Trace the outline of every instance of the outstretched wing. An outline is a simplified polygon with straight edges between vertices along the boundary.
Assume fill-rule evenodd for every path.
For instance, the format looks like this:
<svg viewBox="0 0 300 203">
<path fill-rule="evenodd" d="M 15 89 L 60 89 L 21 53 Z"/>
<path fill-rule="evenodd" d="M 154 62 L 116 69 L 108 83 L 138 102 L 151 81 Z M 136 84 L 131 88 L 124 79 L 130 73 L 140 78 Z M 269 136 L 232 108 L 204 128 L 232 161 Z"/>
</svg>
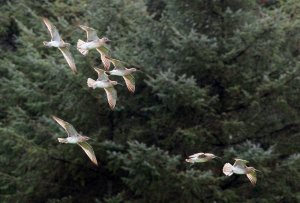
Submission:
<svg viewBox="0 0 300 203">
<path fill-rule="evenodd" d="M 69 47 L 62 47 L 64 48 L 59 48 L 59 49 L 62 53 L 67 62 L 74 74 L 78 73 L 77 72 L 77 71 L 74 59 L 71 53 L 68 48 Z"/>
<path fill-rule="evenodd" d="M 98 166 L 98 163 L 93 149 L 91 145 L 90 145 L 86 142 L 79 142 L 78 144 L 84 151 L 93 163 Z"/>
<path fill-rule="evenodd" d="M 97 50 L 100 54 L 101 56 L 101 60 L 103 64 L 105 69 L 108 70 L 109 70 L 110 66 L 110 62 L 111 63 L 109 59 L 108 58 L 109 53 L 109 49 L 104 46 L 100 46 L 102 47 L 97 48 Z"/>
<path fill-rule="evenodd" d="M 104 70 L 98 68 L 94 68 L 94 70 L 98 73 L 98 77 L 97 81 L 108 81 L 109 80 L 108 76 L 105 72 Z"/>
<path fill-rule="evenodd" d="M 53 116 L 52 117 L 58 124 L 64 128 L 68 135 L 68 137 L 73 136 L 78 136 L 78 133 L 73 126 L 69 123 L 57 117 Z"/>
<path fill-rule="evenodd" d="M 204 157 L 204 153 L 200 152 L 202 153 L 197 153 L 189 156 L 189 158 L 197 158 L 200 157 L 198 158 Z"/>
<path fill-rule="evenodd" d="M 93 28 L 82 25 L 79 25 L 79 27 L 85 31 L 86 31 L 87 36 L 87 40 L 88 42 L 92 41 L 97 40 L 99 39 L 97 35 L 97 31 L 94 29 Z"/>
<path fill-rule="evenodd" d="M 51 41 L 61 41 L 61 38 L 56 27 L 46 18 L 43 18 L 43 21 L 44 23 L 47 27 L 50 33 L 51 37 Z"/>
<path fill-rule="evenodd" d="M 249 162 L 247 160 L 239 159 L 235 159 L 235 162 L 233 166 L 246 167 L 246 164 Z"/>
<path fill-rule="evenodd" d="M 115 59 L 109 58 L 109 60 L 113 63 L 114 67 L 114 69 L 125 70 L 126 69 L 125 64 L 127 64 L 123 61 Z"/>
<path fill-rule="evenodd" d="M 254 169 L 252 172 L 246 174 L 246 175 L 250 181 L 252 185 L 255 185 L 257 181 L 256 173 Z"/>
<path fill-rule="evenodd" d="M 128 74 L 128 75 L 123 76 L 124 79 L 127 87 L 129 91 L 133 93 L 135 90 L 135 80 L 133 75 L 132 74 Z"/>
<path fill-rule="evenodd" d="M 115 109 L 114 108 L 116 104 L 117 96 L 117 92 L 114 87 L 109 87 L 111 88 L 104 88 L 104 89 L 106 92 L 108 102 L 111 109 Z"/>
</svg>

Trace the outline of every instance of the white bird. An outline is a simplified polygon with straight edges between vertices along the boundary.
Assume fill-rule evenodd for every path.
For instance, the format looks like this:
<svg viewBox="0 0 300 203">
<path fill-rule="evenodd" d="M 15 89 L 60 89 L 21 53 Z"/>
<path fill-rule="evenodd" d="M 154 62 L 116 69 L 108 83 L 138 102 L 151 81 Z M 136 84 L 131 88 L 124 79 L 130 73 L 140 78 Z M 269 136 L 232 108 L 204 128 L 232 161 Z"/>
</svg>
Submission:
<svg viewBox="0 0 300 203">
<path fill-rule="evenodd" d="M 110 71 L 106 71 L 107 74 L 111 75 L 122 76 L 124 80 L 129 91 L 133 93 L 135 90 L 135 77 L 131 74 L 137 71 L 137 69 L 135 68 L 126 68 L 124 62 L 120 61 L 121 60 L 114 59 L 107 57 L 106 57 L 112 64 L 113 62 L 114 68 L 114 69 Z"/>
<path fill-rule="evenodd" d="M 117 96 L 117 92 L 114 87 L 115 85 L 120 84 L 116 81 L 113 81 L 109 80 L 108 76 L 103 69 L 95 68 L 94 69 L 98 74 L 98 78 L 96 81 L 90 78 L 88 78 L 87 83 L 88 87 L 95 89 L 98 88 L 102 88 L 105 90 L 107 97 L 108 102 L 111 109 L 115 109 L 114 108 L 116 104 Z"/>
<path fill-rule="evenodd" d="M 87 40 L 86 42 L 80 39 L 78 40 L 77 44 L 77 48 L 80 53 L 84 55 L 87 55 L 89 50 L 93 49 L 97 49 L 101 56 L 101 59 L 103 63 L 106 70 L 109 70 L 110 64 L 110 62 L 104 57 L 107 56 L 108 56 L 108 51 L 109 51 L 105 46 L 110 40 L 106 37 L 99 38 L 97 35 L 97 31 L 94 29 L 93 28 L 81 25 L 79 27 L 85 31 L 86 31 L 87 36 Z"/>
<path fill-rule="evenodd" d="M 247 160 L 237 159 L 235 159 L 235 161 L 234 165 L 229 164 L 231 163 L 226 163 L 223 168 L 223 172 L 226 176 L 230 176 L 235 173 L 236 174 L 245 174 L 248 178 L 252 184 L 253 185 L 255 185 L 257 181 L 256 172 L 257 170 L 253 167 L 248 167 L 245 165 L 249 162 Z"/>
<path fill-rule="evenodd" d="M 209 161 L 215 158 L 219 158 L 217 156 L 211 153 L 204 153 L 200 152 L 202 153 L 198 153 L 191 155 L 190 155 L 188 159 L 185 159 L 186 162 L 193 163 L 201 163 Z"/>
<path fill-rule="evenodd" d="M 73 72 L 75 74 L 77 71 L 73 56 L 69 50 L 70 44 L 63 41 L 60 36 L 57 29 L 56 28 L 47 18 L 43 18 L 43 21 L 49 31 L 51 36 L 51 40 L 50 42 L 44 41 L 43 44 L 48 47 L 56 47 L 61 51 L 69 66 Z"/>
<path fill-rule="evenodd" d="M 93 163 L 98 166 L 98 163 L 95 155 L 93 149 L 86 141 L 90 139 L 89 137 L 79 134 L 71 124 L 57 117 L 53 116 L 51 117 L 62 127 L 63 127 L 66 132 L 67 132 L 68 136 L 67 138 L 58 138 L 58 140 L 60 143 L 64 143 L 77 144 L 81 147 Z"/>
</svg>

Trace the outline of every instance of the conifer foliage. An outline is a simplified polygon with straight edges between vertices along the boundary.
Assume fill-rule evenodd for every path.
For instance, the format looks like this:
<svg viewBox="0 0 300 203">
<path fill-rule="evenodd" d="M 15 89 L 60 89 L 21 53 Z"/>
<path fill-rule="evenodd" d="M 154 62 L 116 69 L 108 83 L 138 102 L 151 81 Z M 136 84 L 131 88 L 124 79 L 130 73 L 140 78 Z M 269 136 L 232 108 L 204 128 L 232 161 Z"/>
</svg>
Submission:
<svg viewBox="0 0 300 203">
<path fill-rule="evenodd" d="M 176 0 L 170 1 L 130 0 L 126 1 L 114 0 L 40 0 L 3 1 L 0 6 L 0 138 L 0 202 L 198 202 L 300 202 L 300 157 L 299 153 L 300 135 L 300 82 L 299 78 L 300 0 L 245 1 L 241 0 Z M 76 49 L 76 41 L 83 37 L 79 24 L 89 25 L 97 30 L 99 35 L 108 36 L 112 41 L 112 57 L 141 68 L 142 72 L 135 74 L 137 88 L 133 96 L 124 86 L 117 87 L 119 101 L 113 112 L 109 109 L 104 95 L 87 87 L 86 79 L 95 75 L 92 67 L 101 65 L 99 53 L 94 50 L 84 57 Z M 76 146 L 66 147 L 56 141 L 64 132 L 58 128 L 49 115 L 56 115 L 68 121 L 89 136 L 100 166 L 96 168 Z M 76 76 L 71 73 L 62 55 L 56 50 L 45 48 L 42 42 L 50 38 L 41 20 L 42 16 L 49 18 L 58 29 L 64 40 L 70 43 L 78 72 Z M 257 170 L 257 183 L 254 188 L 244 176 L 224 176 L 221 171 L 225 162 L 233 163 L 233 158 L 247 159 Z M 214 153 L 223 159 L 213 160 L 204 164 L 190 164 L 183 161 L 190 155 L 201 151 Z"/>
</svg>

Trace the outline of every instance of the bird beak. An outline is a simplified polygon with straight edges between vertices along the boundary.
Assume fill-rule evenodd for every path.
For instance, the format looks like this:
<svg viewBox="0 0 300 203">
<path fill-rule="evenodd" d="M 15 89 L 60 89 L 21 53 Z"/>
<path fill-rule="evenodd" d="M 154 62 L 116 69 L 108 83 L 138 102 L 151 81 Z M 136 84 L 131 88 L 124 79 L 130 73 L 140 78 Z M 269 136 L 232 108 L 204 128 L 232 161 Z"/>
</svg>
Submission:
<svg viewBox="0 0 300 203">
<path fill-rule="evenodd" d="M 218 156 L 213 157 L 221 160 L 222 158 Z"/>
<path fill-rule="evenodd" d="M 136 69 L 136 71 L 144 73 L 140 67 L 136 67 L 134 66 L 132 67 Z"/>
</svg>

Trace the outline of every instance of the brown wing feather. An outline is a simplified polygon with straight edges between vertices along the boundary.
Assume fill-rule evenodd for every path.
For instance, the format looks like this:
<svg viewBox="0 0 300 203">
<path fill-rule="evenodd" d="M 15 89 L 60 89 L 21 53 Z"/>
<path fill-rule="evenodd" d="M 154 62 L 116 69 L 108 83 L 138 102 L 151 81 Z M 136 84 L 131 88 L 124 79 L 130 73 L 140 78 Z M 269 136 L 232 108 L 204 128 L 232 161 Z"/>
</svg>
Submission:
<svg viewBox="0 0 300 203">
<path fill-rule="evenodd" d="M 93 163 L 98 166 L 98 163 L 94 152 L 92 147 L 86 142 L 81 142 L 77 144 L 84 150 L 84 151 Z"/>
<path fill-rule="evenodd" d="M 60 41 L 61 39 L 57 29 L 47 18 L 42 18 L 44 23 L 49 31 L 51 36 L 51 40 L 54 41 Z"/>
<path fill-rule="evenodd" d="M 61 51 L 69 66 L 75 75 L 77 72 L 77 71 L 74 59 L 71 53 L 67 47 L 62 47 L 64 48 L 59 48 L 60 52 Z"/>
<path fill-rule="evenodd" d="M 79 27 L 85 31 L 86 31 L 87 39 L 88 43 L 90 41 L 98 40 L 99 39 L 97 35 L 97 31 L 94 29 L 90 27 L 82 25 L 79 25 Z"/>
<path fill-rule="evenodd" d="M 111 109 L 115 109 L 114 108 L 116 104 L 117 97 L 117 93 L 114 87 L 109 87 L 111 88 L 104 88 L 105 92 L 106 90 L 107 98 L 108 102 Z"/>
<path fill-rule="evenodd" d="M 124 79 L 127 87 L 130 92 L 134 93 L 135 89 L 135 80 L 132 74 L 127 75 L 123 76 Z"/>
<path fill-rule="evenodd" d="M 250 181 L 252 185 L 256 185 L 257 180 L 256 173 L 257 172 L 253 171 L 251 172 L 246 174 L 246 175 Z"/>
<path fill-rule="evenodd" d="M 53 119 L 62 127 L 63 127 L 66 132 L 67 132 L 68 136 L 77 136 L 78 134 L 78 133 L 74 127 L 69 123 L 55 116 L 52 116 Z"/>
</svg>

